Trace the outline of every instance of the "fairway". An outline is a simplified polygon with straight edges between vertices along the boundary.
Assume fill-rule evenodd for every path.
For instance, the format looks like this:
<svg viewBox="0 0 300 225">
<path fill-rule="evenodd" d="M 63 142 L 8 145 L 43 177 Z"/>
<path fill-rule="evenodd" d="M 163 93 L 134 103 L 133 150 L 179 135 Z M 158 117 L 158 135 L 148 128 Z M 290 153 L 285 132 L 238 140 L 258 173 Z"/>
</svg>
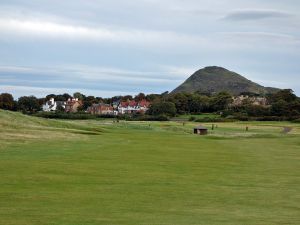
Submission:
<svg viewBox="0 0 300 225">
<path fill-rule="evenodd" d="M 185 124 L 174 122 L 123 122 L 115 123 L 111 120 L 59 121 L 26 116 L 19 113 L 0 111 L 0 225 L 159 225 L 274 225 L 296 225 L 300 223 L 300 124 L 285 122 L 255 122 L 215 123 L 219 127 L 211 131 L 211 123 L 201 124 L 209 127 L 209 135 L 204 136 L 193 135 L 193 127 L 200 123 L 186 122 Z M 288 126 L 288 132 L 283 132 Z"/>
</svg>

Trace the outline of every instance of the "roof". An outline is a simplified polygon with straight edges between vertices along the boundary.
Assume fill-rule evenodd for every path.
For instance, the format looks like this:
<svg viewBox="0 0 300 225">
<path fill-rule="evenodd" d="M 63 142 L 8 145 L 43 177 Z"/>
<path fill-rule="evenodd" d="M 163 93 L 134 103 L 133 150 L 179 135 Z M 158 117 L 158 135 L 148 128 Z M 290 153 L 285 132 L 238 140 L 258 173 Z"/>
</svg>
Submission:
<svg viewBox="0 0 300 225">
<path fill-rule="evenodd" d="M 133 100 L 129 102 L 129 106 L 133 107 L 137 106 L 137 102 Z"/>
<path fill-rule="evenodd" d="M 207 130 L 207 128 L 203 126 L 202 127 L 201 125 L 196 127 L 193 129 L 203 130 Z"/>
<path fill-rule="evenodd" d="M 145 107 L 149 107 L 150 104 L 151 103 L 146 100 L 144 99 L 140 101 L 139 104 L 141 106 Z"/>
<path fill-rule="evenodd" d="M 144 107 L 149 107 L 150 104 L 151 103 L 144 99 L 138 102 L 134 100 L 128 101 L 124 101 L 120 102 L 120 105 L 118 106 L 123 107 L 129 107 L 127 106 L 134 107 L 139 107 L 137 106 Z"/>
<path fill-rule="evenodd" d="M 120 106 L 121 104 L 121 107 L 128 107 L 129 103 L 130 102 L 121 102 Z"/>
<path fill-rule="evenodd" d="M 77 103 L 79 103 L 81 105 L 84 103 L 80 100 L 75 99 L 71 99 L 67 101 L 66 104 L 68 106 L 73 106 Z"/>
<path fill-rule="evenodd" d="M 102 108 L 100 109 L 105 108 L 114 108 L 109 104 L 99 103 L 97 104 L 91 104 L 93 105 L 89 107 L 90 109 L 93 108 Z"/>
</svg>

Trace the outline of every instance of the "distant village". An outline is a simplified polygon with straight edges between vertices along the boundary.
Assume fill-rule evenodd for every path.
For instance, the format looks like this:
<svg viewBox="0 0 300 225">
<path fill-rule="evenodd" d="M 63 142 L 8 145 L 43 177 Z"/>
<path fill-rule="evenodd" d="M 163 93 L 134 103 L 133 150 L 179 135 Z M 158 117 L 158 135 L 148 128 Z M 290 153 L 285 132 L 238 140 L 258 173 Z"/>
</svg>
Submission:
<svg viewBox="0 0 300 225">
<path fill-rule="evenodd" d="M 111 115 L 130 114 L 134 114 L 138 113 L 143 114 L 149 109 L 150 102 L 144 99 L 140 101 L 131 100 L 123 101 L 116 101 L 111 104 L 107 104 L 103 103 L 93 104 L 85 110 L 86 112 L 94 115 Z M 43 111 L 47 112 L 51 112 L 63 109 L 63 111 L 70 113 L 74 113 L 78 112 L 79 107 L 83 107 L 83 102 L 77 98 L 70 98 L 66 101 L 56 101 L 52 98 L 42 106 Z"/>
<path fill-rule="evenodd" d="M 275 121 L 288 120 L 292 121 L 300 118 L 300 98 L 295 95 L 291 89 L 284 89 L 272 94 L 264 95 L 246 92 L 236 96 L 234 96 L 226 92 L 221 92 L 216 94 L 186 93 L 171 93 L 165 92 L 161 94 L 148 94 L 140 93 L 135 96 L 128 95 L 124 96 L 116 96 L 109 98 L 104 98 L 92 96 L 86 96 L 78 92 L 74 93 L 73 96 L 66 93 L 61 95 L 50 94 L 43 98 L 37 98 L 34 96 L 23 96 L 15 100 L 11 94 L 7 93 L 0 94 L 0 109 L 19 111 L 23 113 L 48 118 L 67 118 L 72 119 L 106 117 L 113 117 L 123 119 L 133 119 L 166 120 L 181 115 L 194 115 L 208 113 L 220 114 L 223 119 L 252 120 L 270 120 Z"/>
<path fill-rule="evenodd" d="M 134 100 L 120 101 L 116 101 L 111 104 L 107 104 L 103 103 L 93 104 L 86 109 L 84 111 L 93 115 L 113 115 L 134 114 L 138 113 L 145 114 L 148 110 L 152 102 L 145 100 L 147 99 L 143 99 L 139 101 Z M 53 98 L 50 98 L 42 107 L 43 112 L 54 112 L 58 110 L 63 111 L 69 113 L 74 113 L 78 112 L 78 109 L 83 106 L 83 101 L 76 98 L 70 98 L 66 101 L 57 101 Z M 251 97 L 247 95 L 241 95 L 236 97 L 232 97 L 232 103 L 229 105 L 233 107 L 236 106 L 240 106 L 246 102 L 246 101 L 252 105 L 263 106 L 268 107 L 267 99 L 264 97 Z"/>
</svg>

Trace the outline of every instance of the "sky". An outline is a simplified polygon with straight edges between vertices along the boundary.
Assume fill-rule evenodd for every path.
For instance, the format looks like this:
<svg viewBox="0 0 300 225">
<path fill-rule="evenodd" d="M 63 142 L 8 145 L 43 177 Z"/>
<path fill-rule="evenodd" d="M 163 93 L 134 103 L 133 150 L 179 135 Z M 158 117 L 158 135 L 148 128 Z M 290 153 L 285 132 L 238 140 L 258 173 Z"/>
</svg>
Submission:
<svg viewBox="0 0 300 225">
<path fill-rule="evenodd" d="M 39 0 L 0 0 L 0 92 L 11 92 L 15 98 L 25 95 L 33 95 L 41 97 L 51 94 L 82 92 L 83 94 L 107 97 L 118 95 L 145 93 L 160 93 L 174 89 L 198 69 L 208 66 L 220 66 L 236 72 L 262 85 L 267 86 L 292 89 L 300 97 L 300 0 L 294 0 L 180 0 Z"/>
</svg>

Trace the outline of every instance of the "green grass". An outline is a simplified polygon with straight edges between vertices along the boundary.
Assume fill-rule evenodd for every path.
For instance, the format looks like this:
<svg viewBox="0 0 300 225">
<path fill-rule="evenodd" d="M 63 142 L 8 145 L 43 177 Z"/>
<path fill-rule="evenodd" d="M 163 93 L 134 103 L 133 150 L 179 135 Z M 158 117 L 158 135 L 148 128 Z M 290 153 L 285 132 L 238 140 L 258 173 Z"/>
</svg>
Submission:
<svg viewBox="0 0 300 225">
<path fill-rule="evenodd" d="M 120 225 L 220 225 L 245 225 L 300 224 L 300 125 L 284 122 L 218 123 L 218 127 L 207 136 L 192 135 L 192 129 L 197 123 L 162 122 L 126 122 L 114 123 L 110 120 L 98 121 L 69 121 L 49 120 L 25 116 L 21 114 L 0 111 L 0 224 L 7 225 Z M 282 134 L 284 126 L 294 127 L 290 134 Z M 249 126 L 249 132 L 245 131 L 245 126 Z M 211 124 L 203 124 L 209 128 Z"/>
</svg>

